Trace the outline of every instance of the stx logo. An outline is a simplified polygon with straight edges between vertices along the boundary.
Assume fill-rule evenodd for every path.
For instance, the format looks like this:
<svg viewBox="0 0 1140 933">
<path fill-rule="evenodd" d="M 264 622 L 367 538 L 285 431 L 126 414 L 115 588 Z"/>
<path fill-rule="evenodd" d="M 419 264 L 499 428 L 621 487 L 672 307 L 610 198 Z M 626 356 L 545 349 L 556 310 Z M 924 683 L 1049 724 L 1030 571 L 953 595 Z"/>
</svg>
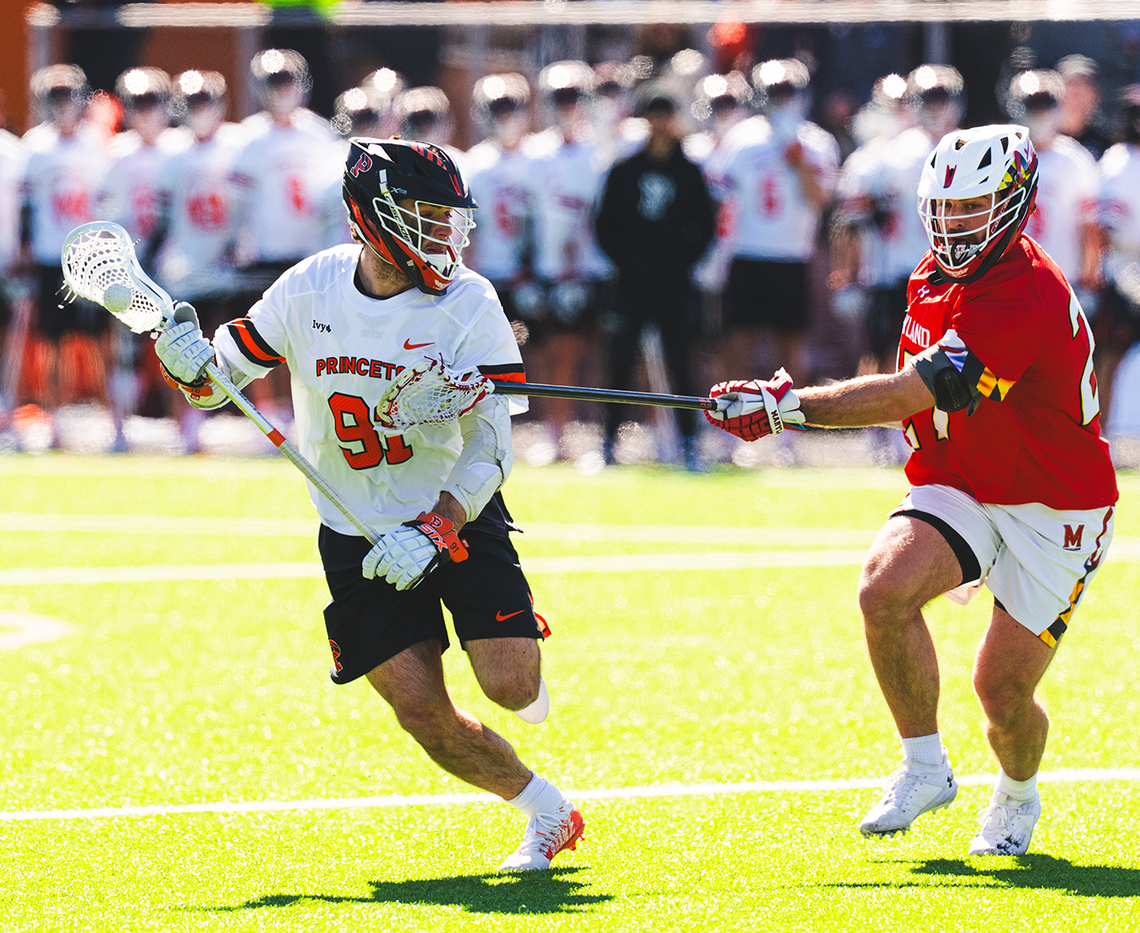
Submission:
<svg viewBox="0 0 1140 933">
<path fill-rule="evenodd" d="M 1075 530 L 1071 525 L 1065 524 L 1064 529 L 1064 539 L 1063 548 L 1067 550 L 1078 551 L 1082 550 L 1082 539 L 1084 528 L 1084 524 L 1078 525 Z"/>
<path fill-rule="evenodd" d="M 350 171 L 350 174 L 355 178 L 359 177 L 360 173 L 369 171 L 373 164 L 372 160 L 368 154 L 362 153 L 358 160 Z"/>
<path fill-rule="evenodd" d="M 320 321 L 312 320 L 312 329 L 314 329 L 321 333 L 331 333 L 332 331 L 331 325 Z"/>
</svg>

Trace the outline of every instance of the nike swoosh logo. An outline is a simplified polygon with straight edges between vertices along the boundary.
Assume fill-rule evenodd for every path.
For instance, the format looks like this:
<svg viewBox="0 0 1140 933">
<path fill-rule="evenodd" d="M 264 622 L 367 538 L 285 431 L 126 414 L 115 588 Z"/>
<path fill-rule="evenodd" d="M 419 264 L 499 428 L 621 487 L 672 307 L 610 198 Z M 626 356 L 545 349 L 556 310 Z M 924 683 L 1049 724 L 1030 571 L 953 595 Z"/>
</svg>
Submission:
<svg viewBox="0 0 1140 933">
<path fill-rule="evenodd" d="M 497 612 L 495 617 L 497 621 L 504 621 L 520 614 L 527 610 L 519 610 L 508 614 L 504 614 L 501 612 Z"/>
<path fill-rule="evenodd" d="M 430 342 L 413 344 L 406 339 L 403 345 L 405 350 L 412 350 L 432 345 L 434 341 Z"/>
</svg>

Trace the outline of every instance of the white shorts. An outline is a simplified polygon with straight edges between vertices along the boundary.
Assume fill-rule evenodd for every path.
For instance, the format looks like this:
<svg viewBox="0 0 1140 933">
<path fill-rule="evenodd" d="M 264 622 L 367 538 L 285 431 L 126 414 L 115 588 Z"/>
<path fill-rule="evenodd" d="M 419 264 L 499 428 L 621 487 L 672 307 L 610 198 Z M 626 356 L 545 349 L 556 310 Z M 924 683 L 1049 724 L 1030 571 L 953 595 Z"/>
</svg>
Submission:
<svg viewBox="0 0 1140 933">
<path fill-rule="evenodd" d="M 1101 563 L 1113 536 L 1114 507 L 1085 510 L 1057 511 L 1036 503 L 1013 505 L 987 505 L 954 488 L 941 485 L 914 487 L 895 512 L 914 510 L 940 518 L 962 537 L 977 559 L 981 575 L 945 594 L 964 606 L 984 584 L 991 591 L 1002 608 L 1018 622 L 1053 647 L 1066 629 L 1072 614 Z"/>
</svg>

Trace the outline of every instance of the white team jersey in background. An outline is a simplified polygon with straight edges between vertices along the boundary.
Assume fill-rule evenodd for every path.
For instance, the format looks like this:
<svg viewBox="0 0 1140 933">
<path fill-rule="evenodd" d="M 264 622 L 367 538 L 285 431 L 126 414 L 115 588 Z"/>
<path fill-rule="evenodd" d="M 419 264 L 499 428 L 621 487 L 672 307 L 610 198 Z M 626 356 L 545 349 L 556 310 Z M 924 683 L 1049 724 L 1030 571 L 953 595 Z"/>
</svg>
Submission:
<svg viewBox="0 0 1140 933">
<path fill-rule="evenodd" d="M 96 193 L 106 165 L 106 154 L 100 135 L 90 126 L 84 123 L 72 137 L 63 138 L 52 124 L 42 124 L 28 131 L 24 138 L 26 156 L 21 191 L 22 200 L 32 208 L 31 250 L 34 261 L 42 265 L 59 265 L 63 244 L 67 236 L 77 225 L 96 220 Z"/>
<path fill-rule="evenodd" d="M 527 181 L 534 220 L 535 270 L 540 278 L 550 281 L 600 281 L 610 277 L 614 267 L 597 245 L 593 229 L 593 220 L 609 166 L 592 141 L 566 143 L 556 130 L 549 130 L 528 139 L 525 145 L 530 160 Z"/>
<path fill-rule="evenodd" d="M 1082 227 L 1096 222 L 1097 169 L 1095 161 L 1086 149 L 1070 137 L 1059 135 L 1048 149 L 1037 149 L 1039 164 L 1039 176 L 1035 210 L 1028 219 L 1026 233 L 1040 244 L 1057 264 L 1072 285 L 1080 280 L 1082 261 Z"/>
<path fill-rule="evenodd" d="M 859 253 L 860 265 L 857 274 L 857 284 L 870 287 L 890 285 L 893 280 L 886 267 L 885 231 L 876 223 L 876 197 L 882 193 L 877 190 L 876 180 L 881 177 L 888 140 L 874 139 L 853 151 L 843 164 L 836 187 L 837 212 L 836 219 L 838 223 L 855 228 L 860 247 Z"/>
<path fill-rule="evenodd" d="M 19 248 L 19 220 L 20 210 L 19 189 L 20 179 L 23 171 L 24 153 L 19 143 L 18 138 L 4 130 L 0 130 L 0 273 L 7 269 L 16 258 Z"/>
<path fill-rule="evenodd" d="M 383 435 L 374 428 L 374 410 L 382 394 L 402 368 L 439 354 L 449 366 L 464 371 L 490 366 L 523 372 L 518 346 L 493 288 L 485 278 L 463 267 L 444 296 L 429 296 L 413 288 L 383 301 L 362 295 L 353 282 L 361 247 L 343 244 L 318 254 L 289 269 L 250 310 L 248 318 L 219 327 L 213 343 L 228 367 L 257 378 L 284 360 L 289 368 L 299 449 L 380 534 L 433 507 L 463 445 L 458 424 L 410 428 L 398 434 Z M 323 523 L 342 534 L 360 534 L 320 492 L 310 485 L 310 495 Z"/>
<path fill-rule="evenodd" d="M 1107 232 L 1110 249 L 1105 262 L 1107 276 L 1115 282 L 1120 282 L 1124 276 L 1132 283 L 1130 288 L 1121 289 L 1127 294 L 1140 288 L 1140 268 L 1136 268 L 1140 260 L 1140 146 L 1128 143 L 1118 143 L 1110 148 L 1100 160 L 1099 219 Z"/>
<path fill-rule="evenodd" d="M 473 269 L 496 283 L 513 280 L 522 270 L 522 258 L 526 243 L 526 225 L 530 218 L 529 197 L 526 181 L 528 161 L 521 148 L 505 152 L 499 143 L 489 139 L 476 145 L 465 154 L 463 175 L 478 206 L 477 225 L 471 235 L 471 246 L 464 252 L 464 261 Z"/>
<path fill-rule="evenodd" d="M 886 144 L 879 171 L 871 184 L 872 193 L 879 198 L 886 213 L 886 221 L 882 239 L 884 280 L 882 284 L 895 284 L 909 277 L 929 249 L 929 241 L 917 210 L 917 191 L 923 168 L 937 143 L 922 128 L 912 127 L 900 133 Z"/>
<path fill-rule="evenodd" d="M 167 159 L 189 146 L 193 138 L 184 128 L 163 130 L 154 145 L 145 145 L 137 132 L 129 131 L 113 137 L 107 148 L 109 164 L 100 182 L 97 197 L 97 214 L 99 219 L 113 221 L 122 225 L 135 240 L 145 240 L 153 236 L 159 217 L 159 195 L 158 180 Z"/>
<path fill-rule="evenodd" d="M 241 123 L 249 136 L 234 165 L 232 179 L 242 205 L 243 223 L 242 245 L 252 261 L 278 262 L 293 261 L 331 243 L 344 240 L 336 223 L 347 225 L 340 199 L 341 177 L 344 165 L 339 138 L 325 121 L 307 111 L 299 111 L 289 127 L 278 126 L 262 114 L 256 114 Z"/>
<path fill-rule="evenodd" d="M 699 166 L 711 197 L 717 205 L 717 216 L 714 240 L 693 271 L 694 280 L 703 291 L 720 292 L 726 285 L 729 266 L 736 248 L 737 208 L 732 198 L 727 177 L 728 167 L 738 148 L 745 141 L 750 130 L 756 130 L 756 124 L 744 125 L 750 121 L 741 121 L 720 140 L 710 131 L 691 134 L 683 140 L 682 147 L 685 155 Z"/>
<path fill-rule="evenodd" d="M 209 141 L 195 143 L 166 160 L 157 182 L 160 196 L 165 206 L 167 225 L 166 235 L 156 261 L 157 276 L 161 284 L 179 299 L 190 301 L 233 291 L 236 287 L 234 270 L 222 259 L 235 234 L 230 182 L 232 168 L 246 136 L 237 124 L 222 123 Z"/>
<path fill-rule="evenodd" d="M 738 218 L 735 255 L 740 258 L 806 262 L 814 253 L 821 212 L 806 201 L 796 172 L 786 162 L 784 153 L 791 141 L 778 138 L 764 118 L 753 118 L 748 121 L 750 138 L 737 149 L 725 173 Z M 803 148 L 804 156 L 824 191 L 829 194 L 834 190 L 839 166 L 839 148 L 833 136 L 811 122 L 805 121 L 798 126 L 795 139 Z"/>
</svg>

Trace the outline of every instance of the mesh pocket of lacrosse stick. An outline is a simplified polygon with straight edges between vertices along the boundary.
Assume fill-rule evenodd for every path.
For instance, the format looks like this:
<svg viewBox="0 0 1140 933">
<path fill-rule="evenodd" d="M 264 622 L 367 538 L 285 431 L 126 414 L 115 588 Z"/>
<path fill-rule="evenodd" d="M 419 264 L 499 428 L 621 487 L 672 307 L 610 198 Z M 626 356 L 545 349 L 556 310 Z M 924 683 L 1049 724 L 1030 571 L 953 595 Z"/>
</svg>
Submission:
<svg viewBox="0 0 1140 933">
<path fill-rule="evenodd" d="M 411 366 L 401 372 L 383 394 L 376 410 L 377 421 L 382 427 L 393 430 L 401 430 L 419 425 L 442 425 L 452 422 L 467 411 L 493 389 L 490 380 L 478 373 L 458 373 L 449 369 L 440 358 L 427 358 L 422 362 Z"/>
<path fill-rule="evenodd" d="M 73 294 L 102 305 L 137 334 L 152 331 L 171 314 L 173 303 L 171 297 L 144 272 L 137 260 L 133 242 L 126 230 L 117 224 L 106 222 L 93 222 L 76 227 L 67 237 L 61 254 L 61 263 L 65 281 Z"/>
</svg>

